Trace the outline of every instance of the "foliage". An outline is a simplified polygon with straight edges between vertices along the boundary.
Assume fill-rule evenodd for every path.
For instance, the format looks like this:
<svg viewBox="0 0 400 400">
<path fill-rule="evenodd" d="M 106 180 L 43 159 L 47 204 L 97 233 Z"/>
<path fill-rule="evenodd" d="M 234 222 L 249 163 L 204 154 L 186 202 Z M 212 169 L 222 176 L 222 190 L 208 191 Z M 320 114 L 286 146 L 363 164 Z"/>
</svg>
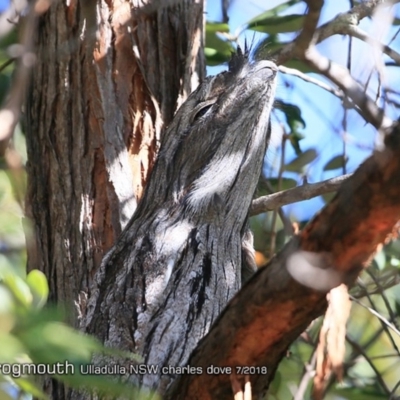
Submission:
<svg viewBox="0 0 400 400">
<path fill-rule="evenodd" d="M 376 399 L 399 394 L 399 373 L 398 362 L 400 354 L 398 347 L 400 342 L 399 331 L 399 302 L 400 290 L 398 284 L 400 252 L 399 241 L 394 241 L 378 252 L 371 266 L 361 276 L 356 287 L 352 289 L 353 305 L 347 329 L 347 339 L 343 382 L 337 383 L 331 378 L 326 395 L 326 399 Z M 306 103 L 280 99 L 276 101 L 274 115 L 276 124 L 283 128 L 282 140 L 278 143 L 274 162 L 267 156 L 268 162 L 264 168 L 265 178 L 260 179 L 257 197 L 294 187 L 298 183 L 310 179 L 315 180 L 317 174 L 330 176 L 342 172 L 346 173 L 350 164 L 352 169 L 361 161 L 359 152 L 351 151 L 344 135 L 341 148 L 332 146 L 329 155 L 311 137 L 318 128 L 313 120 L 305 115 Z M 295 342 L 277 371 L 270 393 L 273 399 L 291 398 L 299 392 L 298 386 L 305 383 L 304 398 L 311 397 L 312 378 L 310 372 L 315 366 L 315 350 L 321 325 L 320 321 L 315 321 L 308 331 Z M 244 29 L 265 33 L 260 39 L 253 52 L 256 58 L 264 58 L 276 54 L 291 41 L 285 33 L 300 31 L 305 15 L 297 12 L 301 1 L 291 0 L 265 11 L 242 25 Z M 267 213 L 251 217 L 251 227 L 255 236 L 256 258 L 260 265 L 265 263 L 272 254 L 287 242 L 292 233 L 290 226 L 303 226 L 308 220 L 296 222 L 294 214 L 289 218 L 283 213 Z M 312 70 L 301 61 L 291 59 L 283 64 L 308 75 Z M 285 88 L 302 90 L 304 83 L 293 77 L 288 76 L 283 79 Z M 342 130 L 347 131 L 346 119 L 350 116 L 345 108 L 343 120 L 329 122 L 331 132 L 334 125 L 342 125 Z M 237 37 L 225 29 L 224 36 L 236 43 Z M 322 195 L 323 202 L 329 201 L 334 194 Z M 359 120 L 354 129 L 362 130 L 363 122 Z M 308 83 L 307 89 L 316 93 L 318 89 Z M 307 105 L 319 110 L 319 102 Z M 398 24 L 398 19 L 393 19 L 393 25 Z M 313 131 L 305 129 L 312 126 Z M 308 142 L 307 148 L 302 142 Z"/>
<path fill-rule="evenodd" d="M 37 270 L 31 271 L 26 277 L 18 275 L 12 266 L 2 262 L 0 270 L 0 363 L 3 372 L 0 376 L 0 398 L 9 398 L 10 393 L 14 393 L 18 391 L 29 393 L 40 399 L 47 398 L 34 376 L 24 372 L 29 365 L 46 365 L 52 376 L 71 386 L 77 387 L 84 386 L 86 390 L 95 389 L 99 392 L 115 395 L 120 394 L 133 398 L 133 393 L 137 394 L 132 388 L 109 379 L 104 376 L 88 376 L 82 368 L 91 362 L 93 354 L 104 352 L 114 356 L 114 351 L 106 350 L 96 339 L 83 335 L 70 327 L 65 323 L 67 313 L 52 307 L 45 307 L 48 295 L 48 287 L 47 280 L 43 273 Z"/>
<path fill-rule="evenodd" d="M 26 261 L 25 234 L 29 240 L 31 234 L 29 222 L 23 215 L 23 201 L 26 190 L 26 175 L 24 169 L 15 168 L 13 156 L 18 155 L 16 161 L 25 164 L 27 160 L 24 135 L 20 125 L 18 125 L 5 153 L 0 156 L 0 335 L 0 399 L 11 399 L 16 398 L 27 399 L 33 396 L 40 399 L 48 398 L 41 389 L 40 376 L 22 373 L 24 366 L 32 364 L 47 364 L 51 370 L 54 365 L 61 364 L 59 371 L 70 372 L 72 368 L 75 373 L 57 374 L 53 377 L 73 387 L 83 387 L 87 390 L 93 389 L 100 393 L 114 395 L 123 395 L 127 398 L 138 398 L 138 392 L 132 387 L 102 375 L 88 375 L 81 372 L 80 367 L 91 363 L 93 354 L 119 355 L 114 351 L 107 350 L 95 339 L 82 334 L 68 325 L 68 311 L 46 305 L 49 292 L 47 280 L 42 271 L 34 270 L 26 275 Z M 18 40 L 15 29 L 0 41 L 0 101 L 4 102 L 11 83 L 15 65 L 10 60 L 6 50 Z M 139 361 L 133 354 L 121 354 L 136 363 Z M 10 365 L 9 371 L 5 369 L 6 365 Z M 69 367 L 62 368 L 69 363 Z"/>
<path fill-rule="evenodd" d="M 23 218 L 23 200 L 26 189 L 24 172 L 20 175 L 3 153 L 0 159 L 0 282 L 0 363 L 55 363 L 68 359 L 76 368 L 90 362 L 93 352 L 105 351 L 94 339 L 81 335 L 67 325 L 65 313 L 45 306 L 48 294 L 47 280 L 39 270 L 25 274 L 26 253 L 24 236 L 29 234 L 29 222 Z M 378 253 L 369 269 L 363 273 L 352 293 L 354 301 L 348 327 L 343 382 L 330 381 L 326 399 L 344 398 L 361 400 L 387 398 L 388 393 L 399 395 L 399 374 L 400 341 L 399 330 L 400 292 L 398 284 L 400 257 L 400 242 L 396 241 L 387 245 Z M 275 149 L 276 157 L 265 164 L 264 173 L 268 180 L 261 178 L 258 190 L 259 196 L 291 188 L 309 179 L 315 180 L 352 169 L 361 161 L 358 153 L 347 151 L 347 126 L 344 122 L 341 127 L 345 133 L 339 140 L 334 129 L 326 133 L 327 140 L 336 140 L 333 153 L 327 156 L 324 147 L 309 139 L 314 134 L 309 127 L 315 129 L 315 118 L 294 95 L 294 99 L 279 98 L 274 113 L 275 126 L 283 132 Z M 227 23 L 211 22 L 206 23 L 205 56 L 209 67 L 228 62 L 240 35 L 247 31 L 264 33 L 254 51 L 255 57 L 260 58 L 276 53 L 294 38 L 287 33 L 296 33 L 303 27 L 304 12 L 299 12 L 300 0 L 289 0 L 263 12 L 248 21 L 233 35 Z M 271 399 L 292 398 L 302 381 L 306 383 L 305 398 L 309 398 L 311 390 L 311 376 L 309 372 L 315 365 L 314 355 L 321 323 L 318 319 L 291 347 L 286 358 L 281 364 L 271 388 Z M 305 225 L 308 218 L 297 221 L 294 215 L 286 216 L 283 212 L 262 214 L 251 218 L 251 227 L 255 235 L 255 246 L 261 265 L 277 250 L 282 247 L 292 233 L 288 228 Z M 14 67 L 7 50 L 19 40 L 14 30 L 0 40 L 0 102 L 4 102 L 10 87 Z M 36 380 L 30 376 L 14 377 L 3 374 L 0 378 L 0 398 L 11 398 L 12 387 L 40 398 L 45 397 Z M 76 374 L 56 376 L 69 385 L 91 387 L 120 394 L 126 388 L 112 381 Z M 23 130 L 18 126 L 8 146 L 20 156 L 23 165 L 26 161 Z M 290 59 L 284 65 L 309 75 L 311 69 L 301 61 Z M 285 77 L 281 81 L 286 88 L 301 87 L 296 78 Z M 347 110 L 343 109 L 343 121 L 356 117 Z M 306 83 L 317 99 L 319 94 L 311 83 Z M 318 110 L 318 101 L 308 106 Z M 342 101 L 335 99 L 331 104 L 335 107 Z M 393 25 L 399 24 L 399 18 L 393 20 Z M 353 124 L 359 129 L 361 122 Z M 328 199 L 325 195 L 320 205 Z M 362 143 L 357 135 L 358 144 Z"/>
</svg>

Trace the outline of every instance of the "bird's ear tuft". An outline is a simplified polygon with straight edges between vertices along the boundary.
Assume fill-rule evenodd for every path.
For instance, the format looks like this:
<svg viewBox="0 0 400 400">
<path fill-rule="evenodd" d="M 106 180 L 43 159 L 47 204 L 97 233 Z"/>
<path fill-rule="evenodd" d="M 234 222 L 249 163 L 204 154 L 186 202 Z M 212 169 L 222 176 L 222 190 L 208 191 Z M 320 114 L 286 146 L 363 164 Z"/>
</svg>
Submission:
<svg viewBox="0 0 400 400">
<path fill-rule="evenodd" d="M 229 68 L 229 71 L 233 73 L 238 73 L 248 61 L 249 55 L 249 49 L 246 42 L 245 41 L 244 54 L 240 46 L 237 47 L 237 50 L 234 54 L 233 52 L 231 58 L 228 64 Z"/>
</svg>

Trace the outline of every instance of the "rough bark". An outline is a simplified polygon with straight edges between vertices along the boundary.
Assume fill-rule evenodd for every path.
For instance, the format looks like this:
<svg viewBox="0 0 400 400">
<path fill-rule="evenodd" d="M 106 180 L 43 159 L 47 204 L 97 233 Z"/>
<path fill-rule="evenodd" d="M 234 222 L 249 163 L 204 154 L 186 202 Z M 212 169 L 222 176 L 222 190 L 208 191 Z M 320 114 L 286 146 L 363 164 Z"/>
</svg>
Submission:
<svg viewBox="0 0 400 400">
<path fill-rule="evenodd" d="M 45 272 L 50 284 L 50 300 L 68 305 L 71 311 L 71 323 L 77 326 L 77 314 L 74 304 L 81 292 L 86 292 L 104 255 L 115 242 L 134 211 L 157 153 L 162 125 L 170 122 L 176 109 L 204 76 L 204 62 L 202 52 L 203 2 L 187 0 L 163 3 L 139 0 L 124 1 L 86 0 L 72 0 L 67 2 L 53 1 L 49 11 L 39 18 L 36 44 L 38 61 L 33 72 L 26 110 L 27 126 L 28 176 L 27 214 L 32 222 L 32 233 L 28 245 L 28 269 L 40 269 Z M 64 398 L 63 388 L 49 388 L 55 398 Z M 83 308 L 85 294 L 81 298 Z"/>
<path fill-rule="evenodd" d="M 95 279 L 97 286 L 92 289 L 86 322 L 88 332 L 95 334 L 107 345 L 137 352 L 143 357 L 145 364 L 163 366 L 184 366 L 190 354 L 229 300 L 240 288 L 242 261 L 246 263 L 251 256 L 241 244 L 246 233 L 248 212 L 259 177 L 268 139 L 269 116 L 274 96 L 276 68 L 273 63 L 265 61 L 252 64 L 240 53 L 232 59 L 229 71 L 208 79 L 188 99 L 180 108 L 163 138 L 159 155 L 143 198 L 133 218 L 129 223 L 115 246 L 106 257 Z M 175 375 L 159 373 L 139 376 L 134 381 L 163 393 Z"/>
<path fill-rule="evenodd" d="M 93 282 L 91 298 L 82 324 L 107 344 L 143 354 L 145 363 L 166 366 L 192 365 L 204 368 L 201 375 L 149 375 L 130 379 L 163 392 L 177 378 L 166 394 L 166 398 L 223 399 L 232 397 L 231 374 L 208 375 L 205 371 L 208 366 L 231 366 L 239 381 L 246 378 L 236 367 L 268 366 L 268 373 L 250 375 L 254 398 L 260 398 L 270 382 L 287 347 L 316 315 L 325 310 L 325 293 L 341 281 L 350 282 L 392 230 L 399 216 L 400 146 L 395 134 L 389 137 L 386 150 L 376 153 L 342 189 L 334 201 L 266 267 L 252 278 L 219 316 L 226 304 L 239 289 L 241 264 L 251 264 L 246 231 L 246 219 L 266 146 L 268 116 L 273 96 L 273 65 L 262 63 L 251 66 L 236 58 L 230 72 L 209 80 L 186 102 L 171 123 L 173 113 L 202 78 L 203 64 L 200 54 L 202 31 L 202 2 L 178 0 L 145 2 L 139 1 L 72 0 L 68 2 L 55 2 L 40 20 L 37 42 L 39 63 L 35 69 L 27 107 L 29 172 L 28 215 L 32 218 L 34 237 L 29 246 L 29 268 L 41 268 L 49 278 L 52 300 L 72 305 L 81 291 L 86 293 Z M 162 140 L 163 146 L 151 179 L 147 181 L 154 162 L 163 123 L 170 126 Z M 73 397 L 61 386 L 50 382 L 48 392 L 58 399 Z M 128 222 L 147 183 L 146 191 L 133 218 Z M 115 243 L 114 247 L 99 267 L 105 253 Z M 198 343 L 217 319 L 209 334 Z M 311 279 L 303 279 L 304 272 L 310 273 Z"/>
<path fill-rule="evenodd" d="M 200 54 L 203 11 L 201 2 L 181 1 L 172 8 L 158 7 L 150 13 L 141 10 L 142 2 L 71 1 L 55 3 L 39 22 L 37 45 L 38 62 L 34 72 L 27 108 L 28 168 L 29 185 L 28 202 L 28 214 L 33 222 L 34 239 L 29 249 L 29 268 L 41 268 L 50 280 L 52 299 L 72 304 L 80 290 L 88 287 L 94 270 L 98 267 L 105 252 L 110 248 L 133 213 L 155 157 L 162 122 L 169 124 L 176 108 L 203 76 L 204 63 Z"/>
</svg>

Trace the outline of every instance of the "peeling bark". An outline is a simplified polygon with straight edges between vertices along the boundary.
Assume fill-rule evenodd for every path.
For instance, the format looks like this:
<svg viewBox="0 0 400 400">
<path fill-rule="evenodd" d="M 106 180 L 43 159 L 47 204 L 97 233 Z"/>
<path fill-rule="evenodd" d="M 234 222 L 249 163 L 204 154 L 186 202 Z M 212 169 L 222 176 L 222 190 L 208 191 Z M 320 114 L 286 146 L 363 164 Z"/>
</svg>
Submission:
<svg viewBox="0 0 400 400">
<path fill-rule="evenodd" d="M 253 397 L 262 398 L 288 346 L 326 306 L 326 292 L 340 282 L 350 284 L 375 252 L 376 246 L 389 238 L 400 215 L 400 151 L 398 126 L 387 138 L 385 150 L 375 153 L 342 187 L 333 201 L 234 297 L 241 284 L 240 269 L 251 263 L 246 222 L 267 141 L 268 116 L 273 97 L 273 65 L 267 64 L 247 65 L 237 59 L 231 65 L 231 72 L 209 80 L 184 104 L 185 99 L 203 77 L 204 65 L 202 55 L 203 2 L 199 1 L 73 0 L 67 2 L 54 2 L 47 13 L 40 17 L 37 44 L 39 61 L 35 69 L 27 105 L 28 187 L 28 215 L 33 221 L 33 234 L 28 247 L 29 269 L 40 268 L 50 280 L 51 300 L 72 305 L 82 291 L 91 297 L 82 324 L 109 345 L 140 353 L 148 364 L 201 367 L 204 374 L 131 377 L 130 381 L 156 389 L 170 399 L 232 399 L 232 377 L 228 374 L 209 375 L 204 372 L 210 366 L 231 367 L 237 386 L 250 378 L 236 367 L 267 366 L 268 373 L 250 375 Z M 55 382 L 48 381 L 48 392 L 56 399 L 80 397 Z M 160 140 L 163 146 L 153 170 Z M 70 322 L 77 326 L 77 315 L 73 315 Z M 174 111 L 183 103 L 182 107 L 173 120 Z M 163 125 L 169 127 L 162 136 Z"/>
<path fill-rule="evenodd" d="M 52 299 L 72 304 L 80 290 L 90 286 L 91 276 L 132 215 L 155 159 L 162 125 L 170 122 L 177 107 L 204 76 L 204 62 L 201 54 L 203 15 L 202 2 L 180 1 L 171 8 L 159 7 L 151 13 L 140 11 L 145 2 L 116 1 L 112 2 L 71 0 L 68 5 L 57 1 L 39 21 L 37 44 L 38 63 L 35 68 L 27 106 L 28 178 L 28 215 L 34 222 L 34 237 L 29 246 L 29 269 L 41 268 L 50 279 Z"/>
<path fill-rule="evenodd" d="M 36 43 L 38 62 L 33 71 L 26 109 L 28 162 L 27 168 L 28 176 L 27 215 L 32 222 L 32 237 L 28 238 L 28 269 L 40 269 L 47 275 L 50 286 L 50 300 L 65 304 L 72 310 L 70 323 L 78 327 L 78 310 L 73 306 L 81 291 L 86 293 L 105 253 L 110 249 L 134 212 L 155 160 L 163 124 L 169 124 L 176 109 L 204 76 L 204 63 L 202 51 L 203 13 L 203 2 L 184 0 L 148 11 L 146 5 L 151 2 L 139 1 L 72 0 L 65 2 L 53 2 L 48 11 L 39 19 Z M 68 396 L 62 387 L 55 384 L 47 390 L 56 398 Z"/>
</svg>

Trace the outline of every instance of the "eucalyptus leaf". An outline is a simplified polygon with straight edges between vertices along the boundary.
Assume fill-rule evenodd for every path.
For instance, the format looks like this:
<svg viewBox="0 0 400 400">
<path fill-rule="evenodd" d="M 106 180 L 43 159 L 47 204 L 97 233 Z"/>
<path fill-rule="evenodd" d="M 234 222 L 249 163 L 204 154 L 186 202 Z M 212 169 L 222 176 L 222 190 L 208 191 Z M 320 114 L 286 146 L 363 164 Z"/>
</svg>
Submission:
<svg viewBox="0 0 400 400">
<path fill-rule="evenodd" d="M 34 298 L 34 303 L 36 307 L 40 308 L 44 306 L 47 300 L 49 293 L 49 288 L 46 276 L 42 272 L 38 270 L 32 270 L 28 275 L 26 280 L 28 284 L 32 291 Z"/>
<path fill-rule="evenodd" d="M 254 31 L 270 34 L 286 33 L 299 31 L 302 27 L 304 22 L 304 18 L 305 18 L 303 14 L 291 14 L 293 15 L 277 16 L 272 16 L 264 18 L 259 18 L 252 21 L 248 24 L 247 28 Z"/>
<path fill-rule="evenodd" d="M 267 18 L 271 17 L 276 16 L 280 13 L 286 10 L 292 6 L 297 4 L 301 2 L 303 0 L 290 0 L 286 2 L 285 2 L 274 7 L 266 11 L 252 19 L 246 24 L 249 25 L 253 23 L 265 20 Z"/>
<path fill-rule="evenodd" d="M 343 155 L 339 155 L 332 158 L 332 159 L 327 162 L 323 169 L 325 171 L 338 169 L 343 167 L 348 161 L 348 157 L 346 156 L 345 158 Z"/>
<path fill-rule="evenodd" d="M 298 106 L 284 101 L 280 99 L 276 99 L 274 104 L 274 108 L 281 110 L 284 114 L 287 122 L 291 130 L 296 130 L 299 128 L 305 128 L 306 124 L 302 117 L 301 110 Z"/>
<path fill-rule="evenodd" d="M 20 277 L 16 275 L 6 275 L 3 280 L 4 283 L 10 290 L 19 303 L 25 307 L 29 307 L 32 303 L 33 297 L 30 289 L 26 282 Z"/>
<path fill-rule="evenodd" d="M 204 53 L 206 57 L 207 65 L 217 65 L 229 61 L 230 58 L 235 49 L 230 41 L 222 39 L 217 33 L 229 33 L 229 25 L 221 23 L 214 23 L 210 22 L 206 24 L 205 45 Z"/>
<path fill-rule="evenodd" d="M 294 172 L 301 172 L 303 167 L 310 163 L 316 159 L 318 154 L 316 150 L 314 149 L 308 149 L 293 160 L 289 163 L 285 165 L 284 169 L 287 171 Z"/>
</svg>

